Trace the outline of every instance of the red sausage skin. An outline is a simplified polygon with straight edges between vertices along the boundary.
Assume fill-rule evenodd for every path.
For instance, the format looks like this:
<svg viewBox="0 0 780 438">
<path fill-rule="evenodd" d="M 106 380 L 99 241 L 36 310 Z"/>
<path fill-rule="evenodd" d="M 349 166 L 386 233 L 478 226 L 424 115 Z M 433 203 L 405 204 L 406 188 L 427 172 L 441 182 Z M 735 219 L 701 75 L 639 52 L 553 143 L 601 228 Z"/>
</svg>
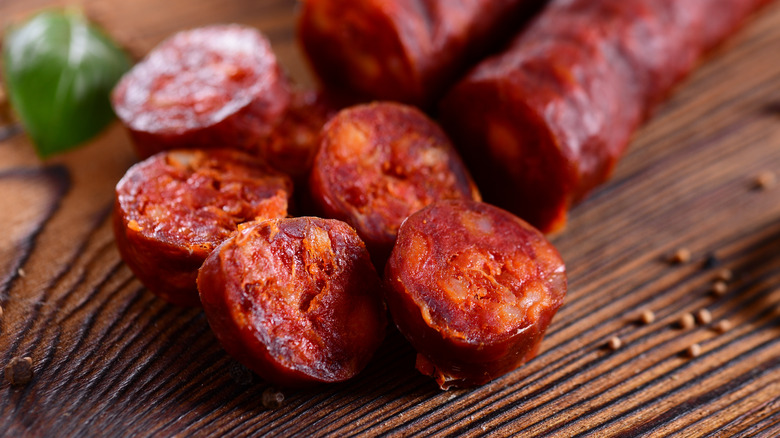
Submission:
<svg viewBox="0 0 780 438">
<path fill-rule="evenodd" d="M 433 376 L 442 389 L 480 385 L 511 371 L 535 356 L 545 331 L 557 310 L 563 303 L 566 290 L 565 266 L 556 250 L 541 233 L 510 213 L 488 204 L 465 200 L 450 200 L 434 203 L 410 216 L 400 228 L 397 241 L 385 270 L 386 300 L 396 325 L 418 352 L 417 367 L 422 373 Z"/>
<path fill-rule="evenodd" d="M 286 216 L 288 203 L 292 189 L 292 182 L 288 177 L 273 170 L 262 162 L 239 151 L 213 149 L 204 151 L 194 150 L 163 151 L 131 167 L 117 185 L 113 221 L 116 243 L 123 259 L 139 279 L 149 290 L 173 304 L 188 306 L 200 306 L 196 283 L 197 271 L 210 252 L 237 229 L 238 224 L 251 220 Z"/>
<path fill-rule="evenodd" d="M 227 240 L 209 256 L 198 274 L 198 287 L 208 321 L 223 348 L 232 356 L 270 382 L 285 386 L 304 386 L 318 383 L 343 381 L 354 376 L 364 368 L 384 337 L 386 325 L 385 311 L 380 292 L 381 283 L 362 242 L 352 228 L 340 221 L 308 217 L 261 221 L 243 226 L 233 238 Z"/>
<path fill-rule="evenodd" d="M 351 91 L 373 99 L 393 100 L 425 107 L 432 105 L 441 95 L 471 64 L 510 37 L 513 29 L 545 1 L 538 0 L 304 0 L 299 24 L 299 38 L 314 69 L 327 86 Z"/>
<path fill-rule="evenodd" d="M 179 32 L 160 44 L 120 80 L 112 94 L 112 104 L 119 118 L 129 130 L 139 156 L 145 158 L 163 150 L 189 148 L 232 147 L 254 152 L 258 141 L 268 135 L 279 121 L 290 100 L 290 87 L 266 38 L 256 30 L 238 25 L 216 25 Z"/>
<path fill-rule="evenodd" d="M 321 133 L 321 144 L 312 169 L 310 183 L 312 197 L 326 216 L 346 221 L 354 227 L 365 242 L 379 268 L 383 265 L 393 246 L 398 228 L 404 219 L 424 206 L 441 199 L 481 199 L 479 194 L 466 169 L 449 140 L 438 125 L 417 109 L 396 103 L 379 102 L 371 104 L 356 106 L 343 110 L 330 120 Z"/>
<path fill-rule="evenodd" d="M 552 0 L 536 19 L 503 52 L 480 63 L 448 93 L 440 106 L 442 122 L 466 160 L 486 200 L 512 211 L 544 232 L 557 231 L 565 225 L 568 209 L 608 178 L 636 130 L 652 111 L 693 68 L 701 56 L 733 32 L 744 19 L 768 0 Z"/>
</svg>

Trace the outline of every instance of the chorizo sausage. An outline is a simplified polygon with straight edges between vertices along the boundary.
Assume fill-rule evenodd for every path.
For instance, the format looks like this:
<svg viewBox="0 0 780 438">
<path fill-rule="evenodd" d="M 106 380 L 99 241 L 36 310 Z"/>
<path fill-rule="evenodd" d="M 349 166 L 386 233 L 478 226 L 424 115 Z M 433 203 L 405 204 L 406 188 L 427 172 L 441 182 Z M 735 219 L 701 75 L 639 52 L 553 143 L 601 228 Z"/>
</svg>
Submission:
<svg viewBox="0 0 780 438">
<path fill-rule="evenodd" d="M 128 128 L 139 156 L 144 158 L 162 150 L 181 148 L 232 147 L 254 151 L 258 140 L 269 134 L 281 117 L 290 99 L 290 87 L 266 38 L 256 30 L 238 25 L 216 25 L 179 32 L 160 44 L 120 80 L 112 94 L 112 104 L 119 118 Z"/>
<path fill-rule="evenodd" d="M 448 200 L 434 203 L 410 216 L 400 228 L 397 241 L 385 270 L 385 294 L 388 307 L 397 326 L 418 352 L 417 367 L 422 373 L 433 376 L 442 389 L 480 385 L 511 371 L 535 356 L 545 331 L 554 315 L 563 302 L 567 285 L 565 267 L 557 251 L 540 232 L 510 213 L 485 203 L 466 200 Z"/>
<path fill-rule="evenodd" d="M 394 100 L 426 107 L 436 101 L 446 89 L 473 62 L 486 54 L 511 36 L 510 32 L 545 1 L 538 0 L 400 0 L 391 2 L 383 0 L 305 0 L 299 20 L 299 38 L 311 64 L 321 80 L 328 86 L 350 90 L 374 99 Z"/>
<path fill-rule="evenodd" d="M 150 291 L 174 304 L 185 306 L 196 306 L 200 305 L 196 284 L 197 271 L 210 252 L 237 229 L 238 224 L 256 219 L 283 217 L 287 215 L 288 202 L 292 191 L 292 183 L 288 176 L 276 172 L 259 160 L 239 151 L 211 149 L 207 150 L 181 150 L 161 152 L 131 167 L 117 185 L 113 222 L 117 245 L 123 259 L 137 277 Z"/>
<path fill-rule="evenodd" d="M 259 150 L 259 155 L 272 166 L 289 175 L 296 181 L 303 180 L 307 177 L 319 146 L 319 134 L 326 122 L 341 109 L 347 106 L 339 97 L 320 90 L 295 90 L 292 95 L 290 103 L 280 123 L 276 125 L 271 134 L 260 141 Z"/>
<path fill-rule="evenodd" d="M 458 198 L 481 199 L 477 189 L 451 143 L 438 125 L 417 109 L 396 103 L 382 102 L 348 108 L 340 112 L 326 124 L 321 134 L 321 144 L 311 172 L 310 189 L 314 201 L 327 216 L 345 221 L 354 227 L 365 242 L 378 268 L 383 265 L 393 246 L 398 228 L 403 220 L 412 213 L 437 200 Z"/>
<path fill-rule="evenodd" d="M 553 0 L 529 26 L 513 40 L 505 51 L 480 63 L 450 91 L 441 104 L 441 120 L 467 161 L 486 200 L 508 209 L 547 233 L 562 228 L 566 220 L 567 210 L 608 178 L 615 164 L 626 148 L 634 131 L 679 81 L 689 73 L 703 54 L 735 30 L 748 14 L 768 1 L 759 0 Z"/>
<path fill-rule="evenodd" d="M 198 275 L 198 286 L 205 313 L 210 325 L 222 346 L 231 356 L 272 383 L 287 386 L 303 386 L 317 383 L 344 381 L 354 376 L 364 368 L 384 338 L 386 326 L 385 308 L 381 300 L 381 281 L 373 266 L 363 243 L 352 228 L 342 221 L 309 217 L 263 220 L 242 226 L 235 236 L 227 240 L 207 258 Z"/>
</svg>

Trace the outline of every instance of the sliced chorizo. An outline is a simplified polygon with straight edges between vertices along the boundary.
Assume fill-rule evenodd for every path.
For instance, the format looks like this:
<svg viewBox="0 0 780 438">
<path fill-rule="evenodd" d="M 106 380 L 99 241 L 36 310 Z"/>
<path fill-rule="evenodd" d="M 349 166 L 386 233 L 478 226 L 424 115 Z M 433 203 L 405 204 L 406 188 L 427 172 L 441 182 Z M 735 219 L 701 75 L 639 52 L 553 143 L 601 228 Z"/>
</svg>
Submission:
<svg viewBox="0 0 780 438">
<path fill-rule="evenodd" d="M 389 1 L 376 0 L 305 0 L 303 5 L 298 27 L 299 38 L 312 65 L 319 77 L 326 85 L 352 91 L 373 99 L 394 100 L 425 107 L 434 103 L 454 80 L 464 73 L 469 65 L 493 50 L 511 36 L 511 32 L 545 1 L 541 0 L 406 0 Z"/>
<path fill-rule="evenodd" d="M 448 93 L 440 106 L 442 122 L 469 164 L 486 200 L 516 213 L 546 233 L 564 227 L 568 209 L 608 178 L 637 128 L 680 80 L 690 72 L 702 55 L 733 32 L 745 18 L 768 0 L 552 0 L 546 8 L 499 54 L 480 63 Z"/>
<path fill-rule="evenodd" d="M 207 258 L 198 276 L 198 286 L 205 313 L 210 325 L 222 346 L 229 354 L 268 381 L 278 385 L 301 386 L 319 383 L 344 381 L 354 376 L 364 368 L 384 337 L 386 326 L 385 308 L 381 300 L 381 282 L 373 266 L 363 243 L 352 228 L 342 221 L 309 217 L 260 221 L 243 225 L 235 236 L 227 240 Z"/>
<path fill-rule="evenodd" d="M 312 197 L 326 216 L 343 220 L 353 226 L 365 242 L 379 268 L 383 265 L 393 246 L 398 228 L 403 220 L 412 213 L 437 200 L 446 199 L 480 199 L 480 195 L 469 174 L 447 137 L 438 125 L 417 109 L 396 103 L 379 102 L 351 107 L 341 111 L 327 123 L 321 134 L 321 144 L 311 172 L 310 185 Z"/>
<path fill-rule="evenodd" d="M 397 241 L 385 269 L 386 301 L 396 325 L 418 352 L 417 370 L 434 378 L 442 389 L 480 385 L 511 371 L 535 356 L 543 336 L 555 313 L 563 303 L 567 285 L 564 263 L 557 251 L 538 230 L 505 210 L 480 202 L 465 200 L 439 201 L 411 215 L 400 228 Z"/>
<path fill-rule="evenodd" d="M 161 152 L 131 167 L 117 185 L 113 221 L 116 242 L 122 258 L 138 278 L 149 290 L 173 304 L 188 306 L 199 306 L 199 299 L 196 284 L 197 271 L 210 252 L 220 243 L 236 231 L 239 224 L 257 219 L 285 217 L 292 190 L 291 178 L 274 170 L 259 160 L 239 151 L 211 149 L 207 150 L 180 150 Z"/>
<path fill-rule="evenodd" d="M 255 29 L 237 25 L 216 25 L 179 32 L 157 46 L 122 78 L 112 93 L 112 104 L 119 118 L 128 128 L 139 156 L 144 158 L 162 150 L 182 148 L 231 147 L 254 151 L 259 140 L 270 133 L 283 114 L 290 100 L 290 86 L 279 65 L 267 39 Z"/>
</svg>

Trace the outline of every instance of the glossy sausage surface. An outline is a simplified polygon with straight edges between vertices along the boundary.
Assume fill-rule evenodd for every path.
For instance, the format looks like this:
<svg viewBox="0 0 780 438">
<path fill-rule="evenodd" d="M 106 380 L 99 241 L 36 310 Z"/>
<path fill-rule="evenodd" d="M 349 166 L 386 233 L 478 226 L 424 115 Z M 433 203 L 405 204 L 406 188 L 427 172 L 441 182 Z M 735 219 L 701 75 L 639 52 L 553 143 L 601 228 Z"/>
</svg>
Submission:
<svg viewBox="0 0 780 438">
<path fill-rule="evenodd" d="M 352 228 L 342 221 L 308 217 L 259 221 L 243 226 L 234 237 L 226 241 L 208 257 L 198 275 L 198 287 L 208 321 L 223 348 L 232 356 L 271 383 L 288 386 L 302 386 L 316 383 L 344 381 L 354 376 L 364 368 L 384 337 L 386 324 L 385 309 L 381 299 L 381 283 L 362 242 Z"/>
<path fill-rule="evenodd" d="M 693 68 L 702 55 L 735 31 L 750 13 L 769 0 L 553 0 L 509 46 L 505 51 L 480 63 L 450 91 L 440 106 L 442 122 L 463 154 L 486 200 L 513 211 L 546 233 L 563 227 L 568 209 L 608 178 L 639 125 L 668 94 Z"/>
<path fill-rule="evenodd" d="M 179 32 L 155 47 L 149 54 L 121 79 L 112 94 L 112 104 L 117 115 L 129 130 L 139 156 L 144 158 L 163 150 L 182 148 L 230 147 L 254 151 L 258 140 L 269 134 L 284 112 L 290 100 L 290 86 L 279 65 L 267 39 L 255 29 L 237 25 L 216 25 Z"/>
<path fill-rule="evenodd" d="M 292 183 L 289 177 L 273 170 L 262 162 L 242 152 L 229 150 L 210 149 L 206 150 L 181 150 L 161 152 L 131 167 L 117 185 L 114 212 L 114 230 L 118 248 L 125 262 L 148 289 L 171 303 L 188 306 L 200 305 L 195 281 L 198 269 L 211 251 L 221 242 L 235 232 L 240 223 L 259 219 L 283 217 L 287 215 L 288 201 L 292 193 Z"/>
<path fill-rule="evenodd" d="M 422 373 L 434 377 L 442 389 L 480 385 L 511 371 L 535 356 L 545 331 L 557 310 L 563 303 L 567 285 L 564 263 L 557 251 L 540 232 L 510 213 L 485 203 L 465 200 L 450 200 L 434 203 L 410 216 L 400 228 L 397 241 L 385 270 L 386 300 L 396 325 L 418 352 L 417 367 Z"/>
</svg>

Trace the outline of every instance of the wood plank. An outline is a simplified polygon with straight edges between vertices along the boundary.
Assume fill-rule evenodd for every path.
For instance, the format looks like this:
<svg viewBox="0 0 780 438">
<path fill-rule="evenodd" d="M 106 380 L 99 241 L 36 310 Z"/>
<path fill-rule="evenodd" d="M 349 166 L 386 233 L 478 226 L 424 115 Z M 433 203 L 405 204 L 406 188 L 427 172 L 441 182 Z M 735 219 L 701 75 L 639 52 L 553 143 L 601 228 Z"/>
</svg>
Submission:
<svg viewBox="0 0 780 438">
<path fill-rule="evenodd" d="M 757 190 L 753 179 L 764 170 L 780 173 L 780 3 L 775 2 L 704 62 L 637 135 L 610 181 L 572 211 L 568 229 L 553 238 L 569 268 L 570 293 L 550 329 L 538 357 L 513 373 L 476 389 L 443 392 L 413 369 L 415 351 L 393 330 L 367 369 L 353 381 L 306 390 L 284 390 L 286 401 L 282 409 L 266 410 L 260 400 L 268 385 L 222 352 L 201 311 L 167 305 L 144 289 L 121 261 L 113 241 L 109 218 L 115 183 L 135 160 L 126 132 L 116 124 L 87 146 L 43 162 L 36 158 L 24 135 L 0 142 L 0 219 L 5 231 L 0 240 L 0 365 L 19 355 L 34 358 L 35 379 L 21 388 L 0 382 L 0 436 L 120 436 L 229 435 L 320 436 L 365 435 L 414 436 L 445 435 L 654 436 L 672 434 L 691 436 L 777 436 L 780 432 L 780 188 Z M 295 41 L 295 0 L 167 1 L 80 0 L 76 3 L 139 56 L 176 30 L 217 22 L 238 22 L 258 27 L 269 35 L 283 65 L 299 83 L 314 83 Z M 46 0 L 7 0 L 0 5 L 0 24 L 16 21 L 41 8 L 66 2 Z M 681 315 L 704 308 L 713 314 L 713 323 L 682 330 L 677 323 Z M 724 267 L 735 273 L 723 297 L 709 293 L 715 274 Z M 669 265 L 667 257 L 682 246 L 693 254 L 690 263 Z M 702 355 L 688 359 L 683 351 L 694 342 L 702 346 Z M 733 329 L 721 334 L 712 328 L 722 318 L 733 322 Z M 614 352 L 604 347 L 611 336 L 620 336 L 624 345 Z M 657 319 L 648 325 L 637 321 L 644 309 L 653 310 Z"/>
</svg>

